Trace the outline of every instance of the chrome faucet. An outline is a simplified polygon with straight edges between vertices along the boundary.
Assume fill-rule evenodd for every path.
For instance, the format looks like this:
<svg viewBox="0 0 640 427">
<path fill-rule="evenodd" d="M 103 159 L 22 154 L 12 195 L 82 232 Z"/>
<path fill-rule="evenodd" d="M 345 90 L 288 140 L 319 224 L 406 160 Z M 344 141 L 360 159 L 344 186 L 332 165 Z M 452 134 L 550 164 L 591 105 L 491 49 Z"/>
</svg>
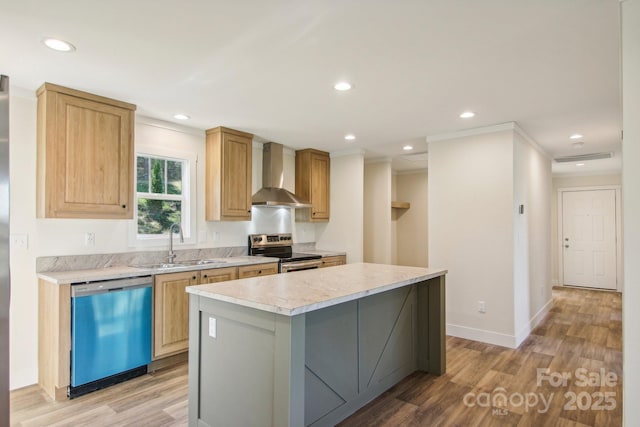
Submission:
<svg viewBox="0 0 640 427">
<path fill-rule="evenodd" d="M 179 233 L 180 237 L 180 243 L 184 243 L 183 233 L 181 225 L 174 222 L 170 227 L 169 232 L 169 246 L 168 261 L 171 265 L 174 262 L 176 255 L 173 249 L 173 236 L 176 228 Z"/>
</svg>

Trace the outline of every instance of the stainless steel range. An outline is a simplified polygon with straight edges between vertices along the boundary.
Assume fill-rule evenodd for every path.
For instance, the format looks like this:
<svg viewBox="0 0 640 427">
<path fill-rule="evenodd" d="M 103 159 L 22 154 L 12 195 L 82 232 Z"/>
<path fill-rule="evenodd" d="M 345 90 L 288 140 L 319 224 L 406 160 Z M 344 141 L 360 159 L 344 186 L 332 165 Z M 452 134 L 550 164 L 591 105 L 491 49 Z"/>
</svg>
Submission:
<svg viewBox="0 0 640 427">
<path fill-rule="evenodd" d="M 282 273 L 319 268 L 322 264 L 320 255 L 293 252 L 292 247 L 292 236 L 289 232 L 282 234 L 255 234 L 249 235 L 248 254 L 254 256 L 265 256 L 279 258 L 279 272 Z"/>
</svg>

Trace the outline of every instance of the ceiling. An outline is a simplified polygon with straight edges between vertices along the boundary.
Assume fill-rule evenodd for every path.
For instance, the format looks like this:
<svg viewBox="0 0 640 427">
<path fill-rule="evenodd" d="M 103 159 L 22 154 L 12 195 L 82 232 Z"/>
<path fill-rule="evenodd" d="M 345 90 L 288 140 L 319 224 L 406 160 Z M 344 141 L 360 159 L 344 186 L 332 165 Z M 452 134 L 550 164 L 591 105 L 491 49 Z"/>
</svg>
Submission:
<svg viewBox="0 0 640 427">
<path fill-rule="evenodd" d="M 5 0 L 0 7 L 0 72 L 11 77 L 13 86 L 33 91 L 46 81 L 134 103 L 142 115 L 173 122 L 175 112 L 192 116 L 181 124 L 204 130 L 221 125 L 256 134 L 260 140 L 278 142 L 295 149 L 310 147 L 332 151 L 362 147 L 370 157 L 393 157 L 395 169 L 417 169 L 427 164 L 399 159 L 407 142 L 414 146 L 414 154 L 427 151 L 426 137 L 468 129 L 514 121 L 552 157 L 607 151 L 615 152 L 613 160 L 588 162 L 579 173 L 620 170 L 621 122 L 618 0 L 405 0 L 393 3 L 386 0 L 251 0 L 239 1 L 195 0 L 187 2 L 160 0 L 61 1 Z M 49 35 L 74 43 L 77 51 L 63 54 L 47 49 L 40 41 Z M 349 92 L 334 91 L 333 84 L 344 79 L 355 85 Z M 554 165 L 554 173 L 576 173 L 576 164 Z M 582 148 L 574 149 L 569 134 L 584 134 Z M 458 118 L 465 109 L 477 112 L 473 119 Z M 354 133 L 356 141 L 344 141 L 346 133 Z"/>
</svg>

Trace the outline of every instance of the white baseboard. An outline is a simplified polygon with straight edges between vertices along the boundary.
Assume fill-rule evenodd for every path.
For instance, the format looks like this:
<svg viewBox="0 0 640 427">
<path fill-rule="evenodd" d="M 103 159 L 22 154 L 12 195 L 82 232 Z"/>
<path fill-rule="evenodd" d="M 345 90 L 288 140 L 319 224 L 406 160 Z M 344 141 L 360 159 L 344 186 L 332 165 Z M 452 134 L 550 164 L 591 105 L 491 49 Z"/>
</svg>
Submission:
<svg viewBox="0 0 640 427">
<path fill-rule="evenodd" d="M 544 318 L 552 306 L 552 300 L 549 300 L 530 320 L 519 332 L 516 336 L 493 331 L 485 330 L 464 326 L 451 324 L 447 324 L 447 335 L 453 336 L 470 340 L 477 341 L 509 348 L 516 348 L 527 338 L 530 333 Z"/>
<path fill-rule="evenodd" d="M 550 299 L 530 320 L 519 332 L 516 337 L 516 348 L 528 337 L 532 330 L 540 324 L 552 306 L 553 300 L 554 299 Z"/>
<path fill-rule="evenodd" d="M 447 324 L 447 335 L 453 336 L 470 340 L 511 348 L 516 348 L 515 343 L 515 336 L 496 332 L 463 326 L 450 324 Z"/>
<path fill-rule="evenodd" d="M 555 279 L 552 279 L 552 286 L 559 286 L 559 281 L 556 277 Z"/>
</svg>

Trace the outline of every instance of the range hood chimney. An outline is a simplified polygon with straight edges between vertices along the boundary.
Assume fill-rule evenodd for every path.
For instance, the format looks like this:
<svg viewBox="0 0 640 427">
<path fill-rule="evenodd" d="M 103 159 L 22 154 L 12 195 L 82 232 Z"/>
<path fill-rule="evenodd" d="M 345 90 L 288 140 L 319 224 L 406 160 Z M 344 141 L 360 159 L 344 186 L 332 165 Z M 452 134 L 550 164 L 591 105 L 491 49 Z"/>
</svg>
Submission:
<svg viewBox="0 0 640 427">
<path fill-rule="evenodd" d="M 305 208 L 312 207 L 309 202 L 301 199 L 294 194 L 283 188 L 283 145 L 276 143 L 271 142 L 263 144 L 263 163 L 262 184 L 263 188 L 257 192 L 252 197 L 252 206 Z"/>
</svg>

